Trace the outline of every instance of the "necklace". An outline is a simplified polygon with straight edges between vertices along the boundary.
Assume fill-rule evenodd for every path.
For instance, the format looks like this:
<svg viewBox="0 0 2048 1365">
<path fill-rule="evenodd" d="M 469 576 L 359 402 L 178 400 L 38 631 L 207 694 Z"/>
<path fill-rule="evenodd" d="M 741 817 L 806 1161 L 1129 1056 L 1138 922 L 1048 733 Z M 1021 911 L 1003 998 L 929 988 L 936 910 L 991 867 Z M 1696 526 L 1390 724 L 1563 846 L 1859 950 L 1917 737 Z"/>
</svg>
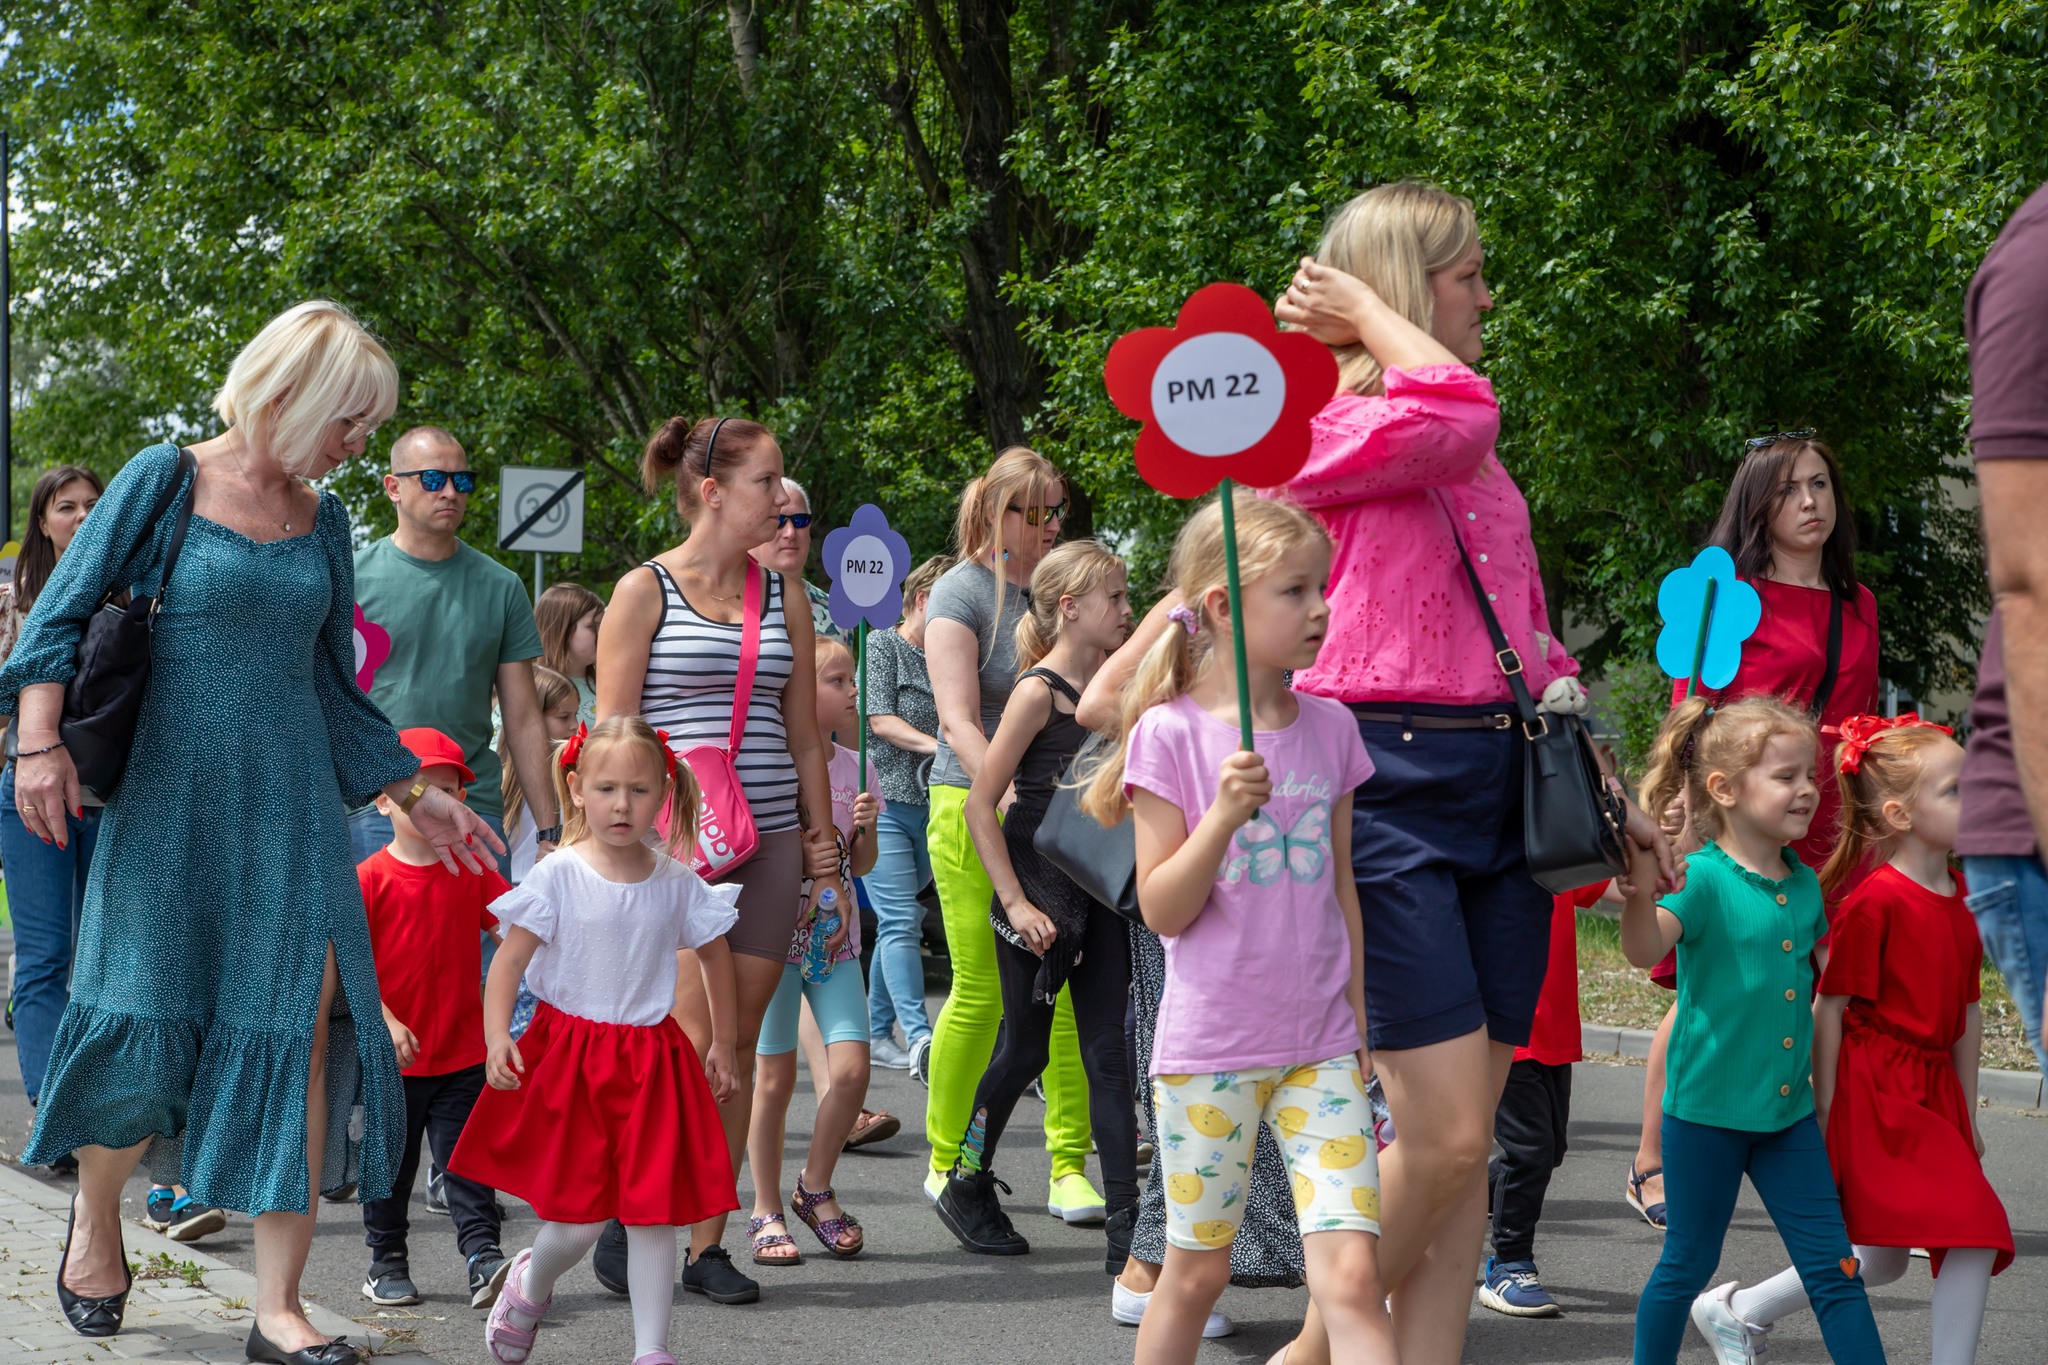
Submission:
<svg viewBox="0 0 2048 1365">
<path fill-rule="evenodd" d="M 255 486 L 249 477 L 238 446 L 229 446 L 236 461 L 238 472 L 247 488 L 253 495 L 256 491 Z M 282 530 L 287 533 L 292 532 L 293 527 L 290 519 L 279 519 Z M 291 487 L 289 482 L 286 491 L 287 501 L 291 496 Z M 292 483 L 300 482 L 293 478 Z M 274 518 L 276 513 L 270 513 Z"/>
</svg>

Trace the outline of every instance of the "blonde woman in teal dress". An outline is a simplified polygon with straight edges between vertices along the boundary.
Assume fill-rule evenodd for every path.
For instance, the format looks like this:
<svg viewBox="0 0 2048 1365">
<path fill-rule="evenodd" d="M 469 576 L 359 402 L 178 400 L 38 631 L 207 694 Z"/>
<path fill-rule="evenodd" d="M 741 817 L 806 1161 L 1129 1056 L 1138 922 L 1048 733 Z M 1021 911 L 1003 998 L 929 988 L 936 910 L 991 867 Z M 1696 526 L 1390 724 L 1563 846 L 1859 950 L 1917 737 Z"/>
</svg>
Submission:
<svg viewBox="0 0 2048 1365">
<path fill-rule="evenodd" d="M 312 301 L 275 318 L 239 355 L 215 404 L 230 429 L 192 447 L 197 473 L 184 479 L 176 446 L 145 448 L 120 471 L 37 599 L 0 677 L 0 712 L 19 714 L 18 812 L 32 835 L 61 842 L 79 782 L 57 727 L 83 628 L 109 589 L 157 593 L 176 511 L 151 524 L 155 503 L 174 482 L 191 493 L 192 519 L 155 626 L 150 681 L 125 776 L 107 804 L 84 904 L 72 999 L 60 1024 L 25 1160 L 77 1151 L 81 1181 L 57 1283 L 68 1321 L 84 1336 L 118 1332 L 130 1283 L 119 1230 L 122 1185 L 144 1156 L 159 1182 L 181 1182 L 201 1201 L 254 1214 L 258 1290 L 247 1356 L 284 1365 L 355 1365 L 356 1351 L 315 1331 L 300 1310 L 299 1281 L 311 1243 L 317 1193 L 355 1183 L 363 1200 L 385 1196 L 401 1153 L 403 1101 L 396 1061 L 381 1016 L 366 922 L 342 810 L 382 792 L 404 807 L 450 865 L 476 869 L 503 845 L 454 797 L 418 780 L 419 765 L 356 683 L 350 523 L 338 499 L 306 485 L 358 453 L 395 407 L 398 377 L 387 354 L 341 307 Z"/>
</svg>

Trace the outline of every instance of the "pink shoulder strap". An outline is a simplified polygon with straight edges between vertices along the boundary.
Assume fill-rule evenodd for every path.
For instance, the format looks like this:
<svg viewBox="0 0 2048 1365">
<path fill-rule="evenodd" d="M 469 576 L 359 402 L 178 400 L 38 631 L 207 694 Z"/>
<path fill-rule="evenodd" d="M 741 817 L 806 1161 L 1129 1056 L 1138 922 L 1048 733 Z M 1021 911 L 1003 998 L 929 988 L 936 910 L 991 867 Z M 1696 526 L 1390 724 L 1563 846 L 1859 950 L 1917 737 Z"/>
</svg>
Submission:
<svg viewBox="0 0 2048 1365">
<path fill-rule="evenodd" d="M 759 656 L 767 570 L 750 564 L 743 602 L 742 633 L 733 713 L 729 729 L 728 754 L 736 759 L 749 709 Z"/>
</svg>

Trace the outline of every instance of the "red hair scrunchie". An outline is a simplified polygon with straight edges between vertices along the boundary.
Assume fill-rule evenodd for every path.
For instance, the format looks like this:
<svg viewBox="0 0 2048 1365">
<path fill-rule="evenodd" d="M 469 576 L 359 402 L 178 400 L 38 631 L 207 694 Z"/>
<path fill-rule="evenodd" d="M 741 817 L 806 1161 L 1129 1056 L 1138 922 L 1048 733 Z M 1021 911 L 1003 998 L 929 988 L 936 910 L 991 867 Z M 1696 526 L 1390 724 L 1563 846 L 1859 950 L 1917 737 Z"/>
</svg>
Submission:
<svg viewBox="0 0 2048 1365">
<path fill-rule="evenodd" d="M 1892 719 L 1873 715 L 1856 715 L 1844 719 L 1839 726 L 1822 727 L 1822 733 L 1839 737 L 1841 741 L 1837 754 L 1838 769 L 1843 773 L 1854 774 L 1860 771 L 1863 758 L 1875 742 L 1895 729 L 1928 728 L 1953 736 L 1953 728 L 1922 719 L 1917 713 L 1905 713 Z"/>
<path fill-rule="evenodd" d="M 558 761 L 564 771 L 574 770 L 577 766 L 584 743 L 588 736 L 587 724 L 579 723 L 577 730 L 563 745 Z"/>
<path fill-rule="evenodd" d="M 663 751 L 668 779 L 673 783 L 677 780 L 677 760 L 674 752 L 669 743 L 669 732 L 658 728 L 655 732 L 656 737 L 660 742 Z"/>
</svg>

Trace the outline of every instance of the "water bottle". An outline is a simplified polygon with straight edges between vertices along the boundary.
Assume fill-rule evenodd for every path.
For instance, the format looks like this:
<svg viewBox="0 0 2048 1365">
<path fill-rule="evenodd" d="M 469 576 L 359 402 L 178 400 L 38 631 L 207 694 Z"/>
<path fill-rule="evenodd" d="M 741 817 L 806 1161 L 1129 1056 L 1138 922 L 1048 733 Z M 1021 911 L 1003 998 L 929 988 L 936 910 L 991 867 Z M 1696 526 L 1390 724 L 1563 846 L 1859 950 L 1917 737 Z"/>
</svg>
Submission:
<svg viewBox="0 0 2048 1365">
<path fill-rule="evenodd" d="M 810 933 L 800 968 L 803 980 L 814 983 L 828 980 L 834 966 L 831 954 L 826 951 L 826 943 L 839 929 L 841 922 L 838 892 L 828 887 L 820 893 L 814 908 Z"/>
</svg>

